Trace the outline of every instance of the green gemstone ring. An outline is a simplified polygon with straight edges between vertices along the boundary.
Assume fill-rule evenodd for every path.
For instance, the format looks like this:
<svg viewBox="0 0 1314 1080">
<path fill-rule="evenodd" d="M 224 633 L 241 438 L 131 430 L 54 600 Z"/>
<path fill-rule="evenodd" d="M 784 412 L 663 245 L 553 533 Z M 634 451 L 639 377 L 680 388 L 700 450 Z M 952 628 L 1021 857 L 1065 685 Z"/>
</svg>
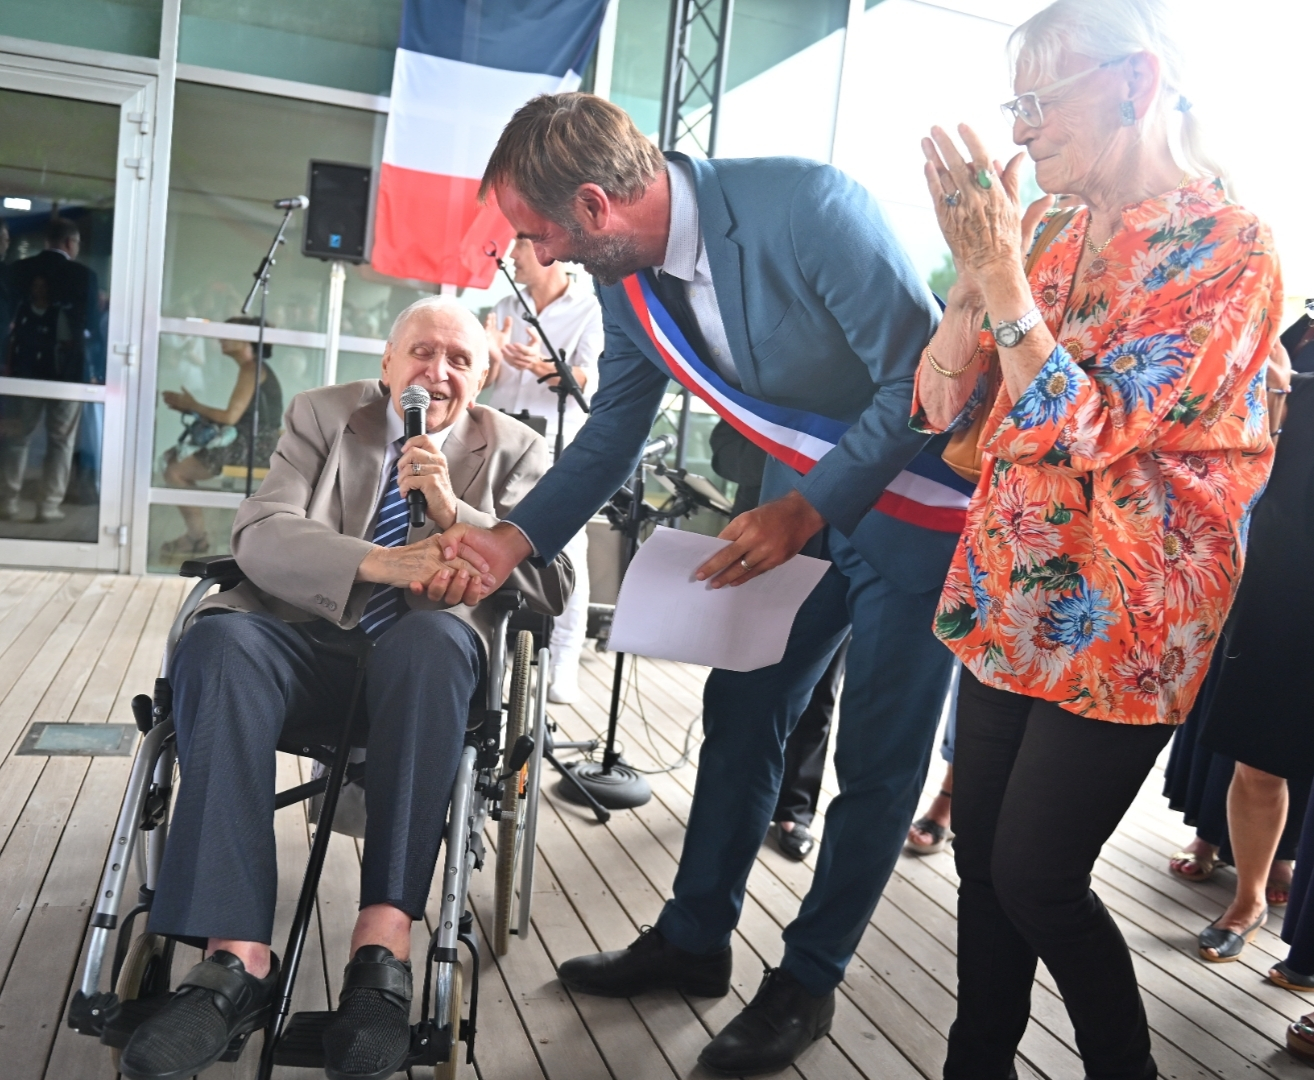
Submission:
<svg viewBox="0 0 1314 1080">
<path fill-rule="evenodd" d="M 979 187 L 985 190 L 992 188 L 993 181 L 989 173 L 985 168 L 980 168 L 976 176 L 976 181 Z"/>
</svg>

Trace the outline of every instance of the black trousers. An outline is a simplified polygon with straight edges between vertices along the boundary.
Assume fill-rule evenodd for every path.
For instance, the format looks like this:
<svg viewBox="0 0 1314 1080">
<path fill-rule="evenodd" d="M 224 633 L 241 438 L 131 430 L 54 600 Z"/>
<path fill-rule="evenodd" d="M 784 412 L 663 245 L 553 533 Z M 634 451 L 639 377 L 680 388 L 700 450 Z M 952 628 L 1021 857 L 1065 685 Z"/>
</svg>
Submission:
<svg viewBox="0 0 1314 1080">
<path fill-rule="evenodd" d="M 151 931 L 181 937 L 271 942 L 277 887 L 274 815 L 276 748 L 280 739 L 337 742 L 355 677 L 355 662 L 318 652 L 296 629 L 270 615 L 234 613 L 202 617 L 185 633 L 170 670 L 181 780 L 149 924 Z M 427 901 L 482 658 L 482 646 L 471 627 L 447 612 L 413 610 L 378 638 L 368 662 L 364 695 L 369 724 L 365 781 L 367 821 L 361 873 L 360 906 L 388 903 L 419 919 Z"/>
<path fill-rule="evenodd" d="M 784 769 L 778 801 L 772 820 L 810 826 L 816 814 L 828 747 L 830 730 L 845 668 L 845 659 L 852 635 L 846 636 L 814 690 L 808 704 L 786 743 Z"/>
<path fill-rule="evenodd" d="M 1166 725 L 1134 726 L 1078 717 L 1052 703 L 987 687 L 964 669 L 958 699 L 954 797 L 955 857 L 960 879 L 958 937 L 958 1012 L 949 1037 L 945 1080 L 1003 1080 L 1011 1075 L 1016 1049 L 1027 1026 L 1037 957 L 1044 961 L 1057 984 L 1075 1029 L 1077 1043 L 1089 1080 L 1152 1080 L 1156 1074 L 1145 1015 L 1127 945 L 1111 916 L 1091 888 L 1090 873 L 1104 843 L 1117 826 L 1174 729 Z"/>
</svg>

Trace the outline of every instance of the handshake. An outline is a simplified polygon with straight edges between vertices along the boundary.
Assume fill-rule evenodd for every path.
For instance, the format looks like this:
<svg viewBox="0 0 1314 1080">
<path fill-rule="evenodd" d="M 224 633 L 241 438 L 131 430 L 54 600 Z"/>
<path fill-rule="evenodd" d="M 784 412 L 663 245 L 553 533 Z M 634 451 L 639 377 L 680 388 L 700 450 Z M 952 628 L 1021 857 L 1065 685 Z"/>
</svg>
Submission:
<svg viewBox="0 0 1314 1080">
<path fill-rule="evenodd" d="M 361 563 L 355 580 L 395 585 L 436 602 L 474 606 L 501 586 L 520 563 L 534 553 L 529 541 L 517 526 L 501 521 L 489 529 L 457 522 L 442 532 L 415 544 L 394 548 L 375 547 Z M 818 512 L 796 491 L 737 516 L 719 535 L 728 544 L 696 570 L 696 577 L 715 588 L 740 585 L 792 558 L 825 523 Z"/>
<path fill-rule="evenodd" d="M 520 563 L 532 554 L 532 548 L 522 532 L 515 526 L 502 522 L 489 529 L 458 522 L 442 533 L 433 535 L 417 543 L 398 547 L 374 547 L 357 569 L 356 581 L 385 584 L 408 589 L 416 596 L 427 595 L 430 600 L 451 606 L 459 603 L 474 606 L 501 586 Z"/>
</svg>

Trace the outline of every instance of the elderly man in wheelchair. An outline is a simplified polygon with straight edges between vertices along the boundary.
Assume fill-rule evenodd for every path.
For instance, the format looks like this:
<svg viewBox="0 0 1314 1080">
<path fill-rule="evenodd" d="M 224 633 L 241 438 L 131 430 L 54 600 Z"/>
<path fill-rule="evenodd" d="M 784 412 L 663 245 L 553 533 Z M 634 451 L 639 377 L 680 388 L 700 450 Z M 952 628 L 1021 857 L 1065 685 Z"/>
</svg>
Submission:
<svg viewBox="0 0 1314 1080">
<path fill-rule="evenodd" d="M 404 1066 L 411 1051 L 411 923 L 423 916 L 476 689 L 486 674 L 496 613 L 481 568 L 443 555 L 441 533 L 457 521 L 490 525 L 509 511 L 547 469 L 546 445 L 527 426 L 473 402 L 487 375 L 487 344 L 476 318 L 453 301 L 429 297 L 404 310 L 390 332 L 379 380 L 324 387 L 294 397 L 266 480 L 235 516 L 232 549 L 245 581 L 202 602 L 169 665 L 181 782 L 148 919 L 151 932 L 204 945 L 206 958 L 181 980 L 176 992 L 132 1033 L 119 1059 L 128 1080 L 172 1080 L 200 1073 L 269 1019 L 280 962 L 271 949 L 277 878 L 274 831 L 276 747 L 335 743 L 346 722 L 345 702 L 355 717 L 352 742 L 367 748 L 364 781 L 367 812 L 358 913 L 338 1007 L 323 1032 L 323 1064 L 330 1080 L 381 1080 Z M 540 613 L 560 614 L 573 584 L 568 560 L 541 567 L 522 564 L 511 583 Z M 416 385 L 430 394 L 422 436 L 404 437 L 402 393 Z M 407 492 L 423 494 L 426 523 L 410 527 Z M 445 604 L 428 600 L 430 582 L 446 587 Z"/>
</svg>

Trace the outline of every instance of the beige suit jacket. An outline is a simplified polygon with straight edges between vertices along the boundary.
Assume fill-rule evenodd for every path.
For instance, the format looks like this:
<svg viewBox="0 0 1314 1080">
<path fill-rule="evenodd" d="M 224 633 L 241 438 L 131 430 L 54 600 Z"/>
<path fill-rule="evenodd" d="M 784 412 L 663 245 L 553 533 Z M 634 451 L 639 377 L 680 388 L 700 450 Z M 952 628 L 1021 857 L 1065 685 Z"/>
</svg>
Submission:
<svg viewBox="0 0 1314 1080">
<path fill-rule="evenodd" d="M 358 566 L 370 550 L 380 478 L 386 450 L 386 411 L 392 404 L 380 382 L 370 380 L 309 390 L 292 398 L 268 475 L 256 493 L 242 502 L 232 528 L 232 553 L 248 580 L 233 589 L 209 596 L 197 610 L 265 611 L 291 623 L 319 617 L 345 629 L 356 626 L 375 585 L 354 581 Z M 456 421 L 443 446 L 460 521 L 489 527 L 505 516 L 548 469 L 546 442 L 523 423 L 476 403 Z M 523 562 L 505 583 L 522 591 L 531 607 L 546 614 L 560 615 L 574 585 L 574 570 L 563 555 L 541 570 Z M 472 608 L 460 604 L 449 609 L 474 628 L 489 649 L 495 614 L 484 602 Z M 409 530 L 407 543 L 417 542 L 439 530 L 428 520 L 422 528 Z M 447 606 L 404 593 L 410 608 L 434 610 Z"/>
</svg>

